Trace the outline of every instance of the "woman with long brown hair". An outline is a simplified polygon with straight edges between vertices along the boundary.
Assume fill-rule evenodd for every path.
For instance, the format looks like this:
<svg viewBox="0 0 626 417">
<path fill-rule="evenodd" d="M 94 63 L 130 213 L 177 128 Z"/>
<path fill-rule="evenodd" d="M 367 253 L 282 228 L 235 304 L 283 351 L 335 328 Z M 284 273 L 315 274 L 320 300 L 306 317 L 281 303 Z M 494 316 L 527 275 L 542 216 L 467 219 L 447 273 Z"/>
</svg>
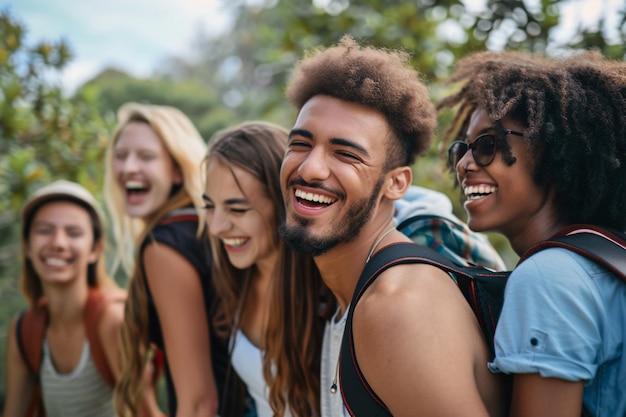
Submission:
<svg viewBox="0 0 626 417">
<path fill-rule="evenodd" d="M 311 417 L 320 415 L 319 394 L 319 369 L 323 322 L 320 315 L 322 282 L 313 261 L 286 248 L 277 231 L 285 212 L 279 182 L 279 172 L 288 137 L 287 130 L 275 124 L 255 121 L 244 123 L 219 132 L 213 136 L 205 162 L 206 185 L 203 197 L 213 256 L 213 277 L 221 302 L 216 319 L 218 327 L 228 330 L 230 345 L 232 366 L 246 384 L 248 391 L 255 401 L 258 417 L 287 416 Z"/>
</svg>

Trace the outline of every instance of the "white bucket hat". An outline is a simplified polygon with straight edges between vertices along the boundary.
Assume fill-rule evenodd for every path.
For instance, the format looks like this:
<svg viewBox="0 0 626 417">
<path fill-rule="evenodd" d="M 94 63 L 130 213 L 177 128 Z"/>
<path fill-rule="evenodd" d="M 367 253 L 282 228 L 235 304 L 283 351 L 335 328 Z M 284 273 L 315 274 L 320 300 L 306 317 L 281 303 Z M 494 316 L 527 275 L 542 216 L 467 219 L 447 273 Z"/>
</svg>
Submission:
<svg viewBox="0 0 626 417">
<path fill-rule="evenodd" d="M 44 186 L 35 191 L 26 201 L 23 206 L 21 213 L 22 227 L 24 228 L 26 222 L 30 221 L 33 215 L 33 211 L 49 200 L 60 198 L 67 198 L 71 200 L 75 200 L 84 204 L 91 210 L 102 228 L 103 222 L 103 216 L 98 203 L 91 193 L 81 185 L 77 183 L 64 180 L 59 180 Z"/>
</svg>

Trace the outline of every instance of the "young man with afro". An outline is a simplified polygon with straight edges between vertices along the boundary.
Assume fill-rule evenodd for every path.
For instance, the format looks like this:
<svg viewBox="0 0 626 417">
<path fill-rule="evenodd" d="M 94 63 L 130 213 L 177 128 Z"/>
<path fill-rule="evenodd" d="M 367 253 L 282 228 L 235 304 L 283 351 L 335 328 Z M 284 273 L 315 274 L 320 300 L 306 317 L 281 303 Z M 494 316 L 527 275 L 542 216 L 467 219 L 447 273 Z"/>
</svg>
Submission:
<svg viewBox="0 0 626 417">
<path fill-rule="evenodd" d="M 339 362 L 350 360 L 339 356 L 344 327 L 352 325 L 354 345 L 362 380 L 380 405 L 380 410 L 372 410 L 369 415 L 420 416 L 500 416 L 502 407 L 498 378 L 487 370 L 488 351 L 475 316 L 452 279 L 440 269 L 422 264 L 394 266 L 384 271 L 368 289 L 354 309 L 352 324 L 346 321 L 357 282 L 367 262 L 384 246 L 411 241 L 394 227 L 394 202 L 404 196 L 413 181 L 411 166 L 416 156 L 429 148 L 436 124 L 436 112 L 419 74 L 409 66 L 407 53 L 361 46 L 346 35 L 338 45 L 309 52 L 296 66 L 286 94 L 299 112 L 291 132 L 281 171 L 281 184 L 286 206 L 286 218 L 280 232 L 290 246 L 313 257 L 325 283 L 337 299 L 338 309 L 327 325 L 323 345 L 321 379 L 323 416 L 353 415 L 352 402 L 343 405 Z"/>
</svg>

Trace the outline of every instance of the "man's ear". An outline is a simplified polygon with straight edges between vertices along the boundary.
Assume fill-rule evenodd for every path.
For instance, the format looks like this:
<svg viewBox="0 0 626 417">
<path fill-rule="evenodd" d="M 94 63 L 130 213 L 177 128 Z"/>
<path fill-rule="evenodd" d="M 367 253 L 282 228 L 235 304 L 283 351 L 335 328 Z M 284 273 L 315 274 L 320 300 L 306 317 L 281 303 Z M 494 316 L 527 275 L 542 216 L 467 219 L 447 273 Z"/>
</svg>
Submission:
<svg viewBox="0 0 626 417">
<path fill-rule="evenodd" d="M 401 166 L 391 170 L 385 174 L 384 195 L 391 200 L 397 200 L 402 198 L 408 190 L 412 182 L 412 171 L 410 167 L 406 166 Z"/>
</svg>

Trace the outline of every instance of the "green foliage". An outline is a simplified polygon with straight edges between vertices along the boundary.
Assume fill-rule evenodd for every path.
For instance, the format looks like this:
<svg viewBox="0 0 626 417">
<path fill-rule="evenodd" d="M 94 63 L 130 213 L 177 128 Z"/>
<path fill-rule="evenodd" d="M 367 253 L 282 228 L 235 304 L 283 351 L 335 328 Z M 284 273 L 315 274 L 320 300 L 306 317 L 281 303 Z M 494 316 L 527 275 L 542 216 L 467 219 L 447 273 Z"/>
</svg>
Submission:
<svg viewBox="0 0 626 417">
<path fill-rule="evenodd" d="M 31 46 L 24 44 L 26 29 L 8 10 L 0 11 L 0 356 L 4 358 L 5 337 L 11 317 L 25 305 L 19 294 L 17 283 L 19 272 L 20 251 L 19 246 L 19 210 L 25 198 L 37 187 L 54 179 L 63 178 L 80 182 L 97 195 L 102 181 L 102 158 L 110 124 L 101 117 L 95 105 L 95 97 L 83 93 L 71 100 L 64 97 L 60 87 L 53 80 L 72 58 L 72 52 L 65 41 L 54 42 L 42 41 Z M 0 405 L 4 401 L 4 359 L 0 371 Z"/>
<path fill-rule="evenodd" d="M 81 92 L 89 91 L 97 97 L 99 111 L 108 117 L 114 118 L 118 108 L 123 104 L 131 101 L 143 103 L 166 105 L 178 108 L 192 119 L 206 141 L 216 130 L 227 127 L 235 120 L 236 114 L 230 109 L 222 105 L 221 98 L 209 82 L 190 77 L 158 76 L 148 79 L 138 79 L 118 70 L 108 68 L 81 88 Z"/>
</svg>

